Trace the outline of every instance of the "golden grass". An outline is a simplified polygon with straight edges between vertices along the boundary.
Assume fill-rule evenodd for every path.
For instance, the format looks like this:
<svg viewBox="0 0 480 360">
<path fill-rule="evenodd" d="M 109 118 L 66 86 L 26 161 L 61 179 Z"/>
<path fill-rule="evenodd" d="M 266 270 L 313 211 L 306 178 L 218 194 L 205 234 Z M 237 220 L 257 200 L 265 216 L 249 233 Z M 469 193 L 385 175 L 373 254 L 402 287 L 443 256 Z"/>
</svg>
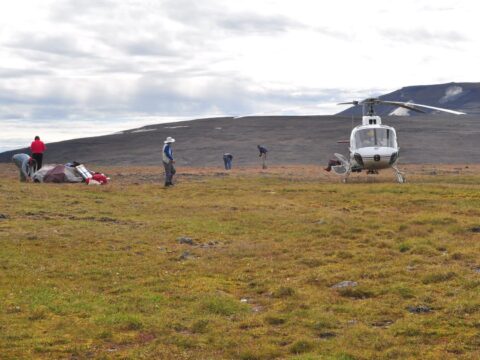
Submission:
<svg viewBox="0 0 480 360">
<path fill-rule="evenodd" d="M 180 183 L 173 189 L 163 189 L 160 168 L 108 168 L 113 183 L 102 188 L 82 185 L 19 184 L 13 166 L 0 166 L 0 213 L 7 217 L 0 220 L 0 358 L 50 358 L 269 359 L 406 359 L 472 359 L 480 357 L 480 234 L 470 230 L 480 224 L 480 167 L 441 167 L 425 166 L 409 167 L 410 183 L 397 185 L 389 172 L 373 182 L 358 176 L 346 185 L 312 167 L 279 167 L 266 170 L 237 169 L 230 174 L 210 169 L 180 169 Z M 331 285 L 348 280 L 358 282 L 357 287 L 333 289 Z M 184 235 L 193 238 L 194 245 L 181 244 L 176 240 Z M 410 312 L 417 306 L 429 308 L 431 312 Z"/>
</svg>

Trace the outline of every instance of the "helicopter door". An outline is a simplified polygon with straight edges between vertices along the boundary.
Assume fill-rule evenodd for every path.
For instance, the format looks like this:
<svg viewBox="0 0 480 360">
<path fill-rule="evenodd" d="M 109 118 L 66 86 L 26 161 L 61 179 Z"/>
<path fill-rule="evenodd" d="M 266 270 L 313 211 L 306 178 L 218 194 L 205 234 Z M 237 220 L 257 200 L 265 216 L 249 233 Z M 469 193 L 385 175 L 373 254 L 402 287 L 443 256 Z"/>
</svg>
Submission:
<svg viewBox="0 0 480 360">
<path fill-rule="evenodd" d="M 332 166 L 332 168 L 337 175 L 343 175 L 347 173 L 347 170 L 345 166 L 341 165 L 335 165 L 337 166 Z"/>
<path fill-rule="evenodd" d="M 350 169 L 350 164 L 348 160 L 341 154 L 335 153 L 334 155 L 336 156 L 339 161 L 340 161 L 341 165 L 333 166 L 332 167 L 336 174 L 341 175 L 343 175 L 347 173 Z"/>
</svg>

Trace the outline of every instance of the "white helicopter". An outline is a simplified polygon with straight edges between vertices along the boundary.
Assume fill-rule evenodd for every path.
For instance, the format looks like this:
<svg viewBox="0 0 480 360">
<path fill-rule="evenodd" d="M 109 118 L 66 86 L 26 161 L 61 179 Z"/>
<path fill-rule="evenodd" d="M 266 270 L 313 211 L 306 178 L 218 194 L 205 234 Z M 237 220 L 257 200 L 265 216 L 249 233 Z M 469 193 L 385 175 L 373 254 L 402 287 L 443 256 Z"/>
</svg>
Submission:
<svg viewBox="0 0 480 360">
<path fill-rule="evenodd" d="M 363 109 L 362 124 L 353 128 L 349 141 L 338 141 L 341 142 L 349 142 L 350 160 L 341 154 L 335 153 L 336 157 L 339 161 L 341 165 L 331 166 L 335 173 L 343 176 L 342 182 L 347 182 L 349 175 L 353 172 L 360 172 L 365 169 L 368 174 L 378 174 L 379 169 L 394 168 L 396 179 L 398 183 L 402 183 L 406 182 L 405 173 L 399 170 L 397 166 L 397 162 L 399 157 L 399 148 L 395 129 L 390 126 L 382 125 L 381 117 L 375 114 L 374 106 L 382 104 L 405 108 L 417 112 L 425 113 L 417 107 L 421 107 L 441 111 L 457 115 L 461 115 L 466 114 L 458 111 L 407 102 L 388 101 L 375 98 L 369 98 L 362 101 L 356 101 L 341 103 L 337 105 L 362 105 Z"/>
</svg>

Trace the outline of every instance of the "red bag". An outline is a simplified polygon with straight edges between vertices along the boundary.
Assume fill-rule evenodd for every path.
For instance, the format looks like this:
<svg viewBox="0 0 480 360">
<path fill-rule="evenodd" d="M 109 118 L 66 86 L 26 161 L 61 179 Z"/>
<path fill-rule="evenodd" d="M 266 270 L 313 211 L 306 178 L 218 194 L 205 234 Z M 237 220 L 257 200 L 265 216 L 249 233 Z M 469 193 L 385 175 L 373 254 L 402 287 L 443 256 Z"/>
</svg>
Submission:
<svg viewBox="0 0 480 360">
<path fill-rule="evenodd" d="M 93 180 L 97 181 L 101 184 L 103 185 L 107 183 L 108 182 L 108 178 L 103 174 L 99 173 L 95 173 L 92 177 Z"/>
</svg>

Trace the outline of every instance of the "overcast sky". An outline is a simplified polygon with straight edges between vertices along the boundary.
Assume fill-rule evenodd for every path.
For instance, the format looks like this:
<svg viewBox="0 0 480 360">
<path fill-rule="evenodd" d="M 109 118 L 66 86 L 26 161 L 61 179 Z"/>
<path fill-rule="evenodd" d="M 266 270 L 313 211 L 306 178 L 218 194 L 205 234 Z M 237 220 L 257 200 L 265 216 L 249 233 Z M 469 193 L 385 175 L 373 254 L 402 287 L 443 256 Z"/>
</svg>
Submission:
<svg viewBox="0 0 480 360">
<path fill-rule="evenodd" d="M 480 2 L 471 0 L 362 0 L 315 1 L 309 0 L 17 0 L 0 2 L 0 150 L 20 143 L 39 132 L 48 140 L 104 133 L 118 128 L 155 122 L 215 115 L 276 114 L 324 114 L 341 110 L 333 107 L 336 102 L 389 92 L 404 86 L 455 81 L 477 81 L 480 64 L 480 39 L 478 32 Z"/>
</svg>

